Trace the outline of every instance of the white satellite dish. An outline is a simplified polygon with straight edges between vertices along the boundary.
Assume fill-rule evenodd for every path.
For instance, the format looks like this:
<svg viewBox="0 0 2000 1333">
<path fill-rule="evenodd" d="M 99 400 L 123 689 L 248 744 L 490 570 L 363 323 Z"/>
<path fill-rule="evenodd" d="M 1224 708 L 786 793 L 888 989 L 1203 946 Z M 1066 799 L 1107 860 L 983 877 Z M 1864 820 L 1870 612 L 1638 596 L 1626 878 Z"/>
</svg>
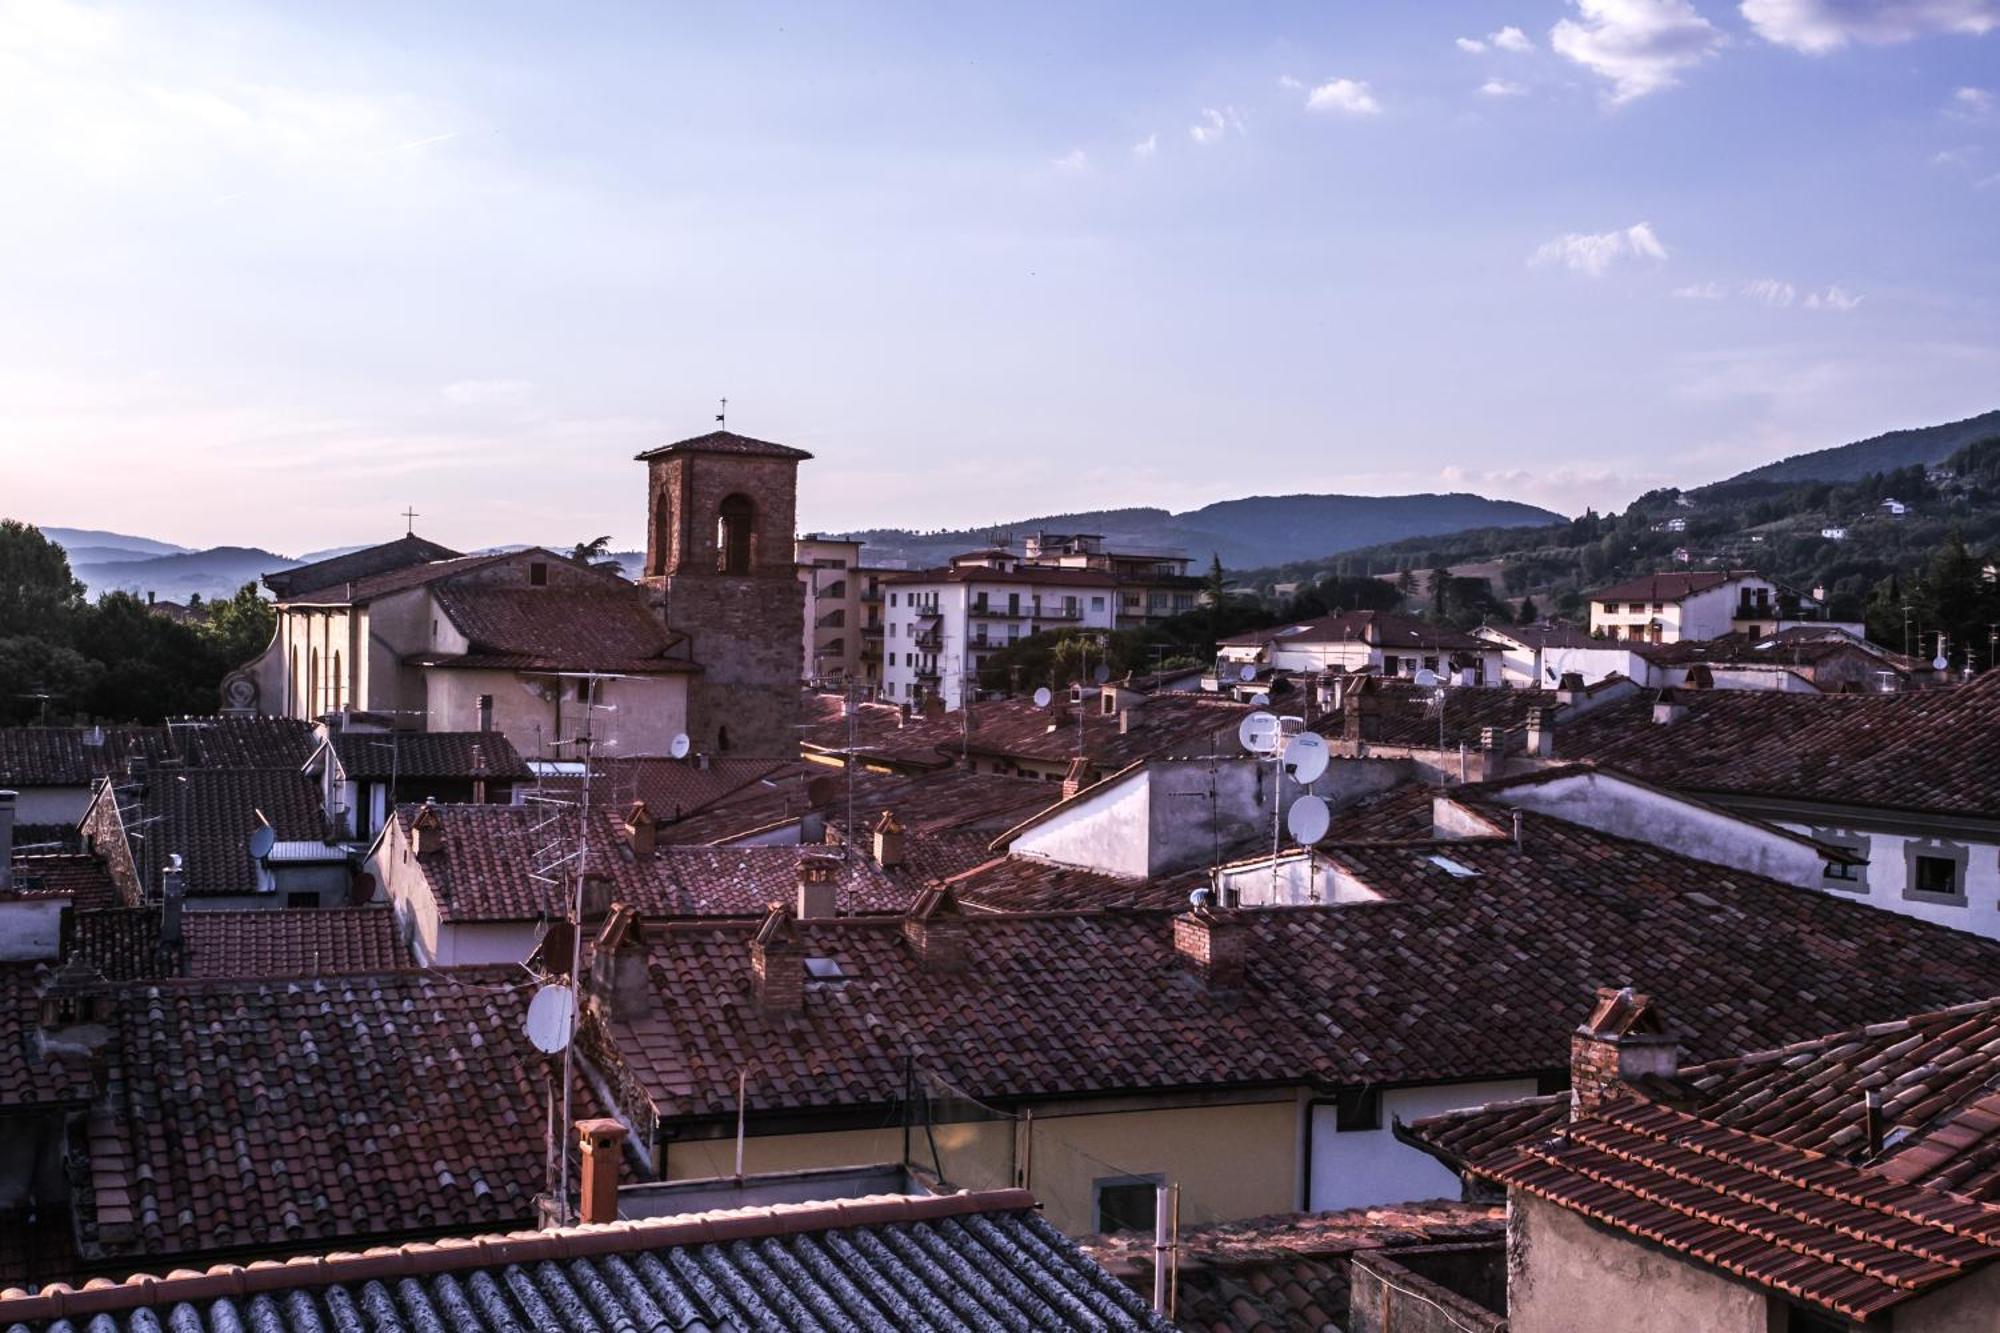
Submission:
<svg viewBox="0 0 2000 1333">
<path fill-rule="evenodd" d="M 1287 812 L 1287 828 L 1296 842 L 1303 845 L 1315 844 L 1325 837 L 1330 827 L 1330 811 L 1325 801 L 1317 796 L 1306 795 L 1297 800 Z"/>
<path fill-rule="evenodd" d="M 1942 672 L 1948 667 L 1948 659 L 1941 653 L 1932 660 L 1932 669 Z"/>
<path fill-rule="evenodd" d="M 540 1051 L 551 1054 L 562 1051 L 570 1042 L 574 1005 L 573 994 L 568 986 L 548 985 L 537 991 L 528 1008 L 524 1026 L 529 1040 Z"/>
<path fill-rule="evenodd" d="M 249 840 L 249 850 L 252 857 L 261 860 L 269 856 L 276 844 L 276 831 L 270 825 L 261 825 L 251 833 Z"/>
<path fill-rule="evenodd" d="M 1238 679 L 1243 682 L 1248 682 L 1254 680 L 1257 674 L 1257 670 L 1254 664 L 1245 663 L 1239 668 Z"/>
<path fill-rule="evenodd" d="M 1413 679 L 1416 685 L 1423 688 L 1435 687 L 1440 681 L 1437 673 L 1428 668 L 1419 668 L 1415 673 Z"/>
<path fill-rule="evenodd" d="M 1267 712 L 1253 712 L 1243 718 L 1239 725 L 1239 740 L 1244 749 L 1253 753 L 1268 754 L 1276 752 L 1280 743 L 1281 725 L 1277 717 Z"/>
<path fill-rule="evenodd" d="M 1268 706 L 1270 702 L 1270 698 L 1267 693 L 1259 692 L 1252 695 L 1249 701 L 1255 707 L 1263 707 Z"/>
<path fill-rule="evenodd" d="M 682 759 L 687 757 L 691 748 L 691 741 L 686 733 L 677 733 L 670 742 L 670 755 L 675 759 Z"/>
<path fill-rule="evenodd" d="M 1111 673 L 1108 665 L 1101 663 L 1093 669 L 1093 678 L 1096 683 L 1101 685 L 1109 681 Z"/>
<path fill-rule="evenodd" d="M 1284 750 L 1284 761 L 1295 781 L 1303 785 L 1311 783 L 1325 772 L 1329 764 L 1329 749 L 1324 739 L 1315 733 L 1301 732 L 1292 736 Z"/>
<path fill-rule="evenodd" d="M 1034 705 L 1038 708 L 1045 708 L 1049 706 L 1054 698 L 1050 689 L 1046 687 L 1039 687 L 1032 697 Z"/>
</svg>

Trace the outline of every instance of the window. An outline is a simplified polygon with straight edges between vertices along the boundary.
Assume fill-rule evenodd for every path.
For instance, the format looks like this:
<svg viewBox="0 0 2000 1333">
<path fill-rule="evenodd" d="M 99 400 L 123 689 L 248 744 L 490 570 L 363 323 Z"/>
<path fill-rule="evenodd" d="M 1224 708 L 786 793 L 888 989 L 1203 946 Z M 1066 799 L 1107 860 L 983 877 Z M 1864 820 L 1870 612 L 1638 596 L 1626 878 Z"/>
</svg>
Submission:
<svg viewBox="0 0 2000 1333">
<path fill-rule="evenodd" d="M 1093 611 L 1102 611 L 1105 607 L 1105 600 L 1103 596 L 1093 596 L 1091 600 L 1091 606 Z"/>
<path fill-rule="evenodd" d="M 303 892 L 287 892 L 285 904 L 286 910 L 316 910 L 320 905 L 318 893 L 309 891 Z"/>
<path fill-rule="evenodd" d="M 1914 858 L 1913 865 L 1912 888 L 1918 892 L 1938 894 L 1951 894 L 1957 890 L 1957 863 L 1945 857 L 1918 854 Z"/>
<path fill-rule="evenodd" d="M 892 608 L 896 607 L 898 594 L 891 592 L 888 596 L 888 605 Z"/>
<path fill-rule="evenodd" d="M 1131 1232 L 1149 1232 L 1153 1230 L 1156 1218 L 1158 1191 L 1165 1177 L 1157 1175 L 1103 1177 L 1093 1182 L 1094 1202 L 1094 1229 L 1100 1233 Z"/>
<path fill-rule="evenodd" d="M 1860 866 L 1851 862 L 1829 860 L 1823 866 L 1823 878 L 1827 880 L 1838 881 L 1849 886 L 1860 881 Z"/>
<path fill-rule="evenodd" d="M 548 567 L 546 562 L 531 562 L 529 569 L 530 586 L 546 586 L 548 579 Z"/>
<path fill-rule="evenodd" d="M 1377 1131 L 1381 1128 L 1381 1098 L 1379 1088 L 1369 1087 L 1360 1089 L 1343 1090 L 1336 1095 L 1336 1133 Z"/>
<path fill-rule="evenodd" d="M 588 678 L 578 678 L 575 683 L 575 701 L 587 704 L 591 702 L 591 693 L 592 681 Z"/>
<path fill-rule="evenodd" d="M 717 570 L 722 574 L 745 575 L 750 572 L 751 565 L 754 506 L 748 498 L 740 494 L 732 494 L 724 499 L 719 507 L 717 526 Z"/>
<path fill-rule="evenodd" d="M 1661 602 L 1653 602 L 1652 607 L 1653 613 L 1658 614 L 1663 613 L 1665 605 Z"/>
</svg>

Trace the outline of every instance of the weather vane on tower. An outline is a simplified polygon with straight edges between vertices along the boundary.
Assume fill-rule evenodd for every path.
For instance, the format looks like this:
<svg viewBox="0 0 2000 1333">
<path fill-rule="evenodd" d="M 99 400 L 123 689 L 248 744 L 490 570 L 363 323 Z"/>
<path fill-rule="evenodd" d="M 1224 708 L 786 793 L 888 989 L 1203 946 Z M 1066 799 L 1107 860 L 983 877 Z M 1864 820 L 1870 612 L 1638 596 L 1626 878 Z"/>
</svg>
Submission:
<svg viewBox="0 0 2000 1333">
<path fill-rule="evenodd" d="M 727 397 L 720 398 L 720 409 L 715 417 L 715 421 L 726 428 Z"/>
</svg>

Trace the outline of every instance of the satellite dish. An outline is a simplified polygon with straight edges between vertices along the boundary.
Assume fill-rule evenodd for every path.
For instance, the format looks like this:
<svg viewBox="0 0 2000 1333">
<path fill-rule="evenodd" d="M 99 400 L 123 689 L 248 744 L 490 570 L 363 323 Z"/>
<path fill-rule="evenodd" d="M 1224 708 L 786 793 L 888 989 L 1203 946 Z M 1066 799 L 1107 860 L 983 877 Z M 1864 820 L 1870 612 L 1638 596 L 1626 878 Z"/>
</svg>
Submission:
<svg viewBox="0 0 2000 1333">
<path fill-rule="evenodd" d="M 1252 705 L 1260 708 L 1266 706 L 1270 703 L 1270 696 L 1266 693 L 1260 692 L 1251 696 L 1249 701 Z"/>
<path fill-rule="evenodd" d="M 1108 665 L 1101 663 L 1093 670 L 1093 678 L 1096 683 L 1101 685 L 1107 682 L 1110 678 L 1111 673 Z"/>
<path fill-rule="evenodd" d="M 1281 729 L 1278 717 L 1266 712 L 1253 712 L 1243 718 L 1239 725 L 1239 740 L 1244 749 L 1253 753 L 1266 754 L 1275 752 L 1278 748 Z"/>
<path fill-rule="evenodd" d="M 1292 736 L 1284 749 L 1284 762 L 1291 769 L 1294 780 L 1302 785 L 1311 783 L 1325 772 L 1329 764 L 1329 749 L 1324 739 L 1315 733 L 1301 732 Z"/>
<path fill-rule="evenodd" d="M 1238 675 L 1239 681 L 1248 682 L 1254 680 L 1258 671 L 1254 664 L 1246 663 L 1239 668 Z"/>
<path fill-rule="evenodd" d="M 1413 679 L 1416 685 L 1423 688 L 1435 687 L 1440 681 L 1437 673 L 1428 668 L 1419 668 L 1415 673 Z"/>
<path fill-rule="evenodd" d="M 276 844 L 276 832 L 271 826 L 261 825 L 251 833 L 249 840 L 249 850 L 252 857 L 261 860 L 269 856 Z"/>
<path fill-rule="evenodd" d="M 529 1005 L 524 1025 L 526 1035 L 537 1050 L 551 1055 L 561 1051 L 570 1043 L 574 1005 L 573 994 L 569 987 L 561 985 L 547 985 L 538 990 Z"/>
<path fill-rule="evenodd" d="M 1942 672 L 1948 667 L 1948 659 L 1941 653 L 1932 660 L 1932 669 Z"/>
<path fill-rule="evenodd" d="M 1296 842 L 1302 845 L 1313 845 L 1325 837 L 1330 827 L 1330 811 L 1325 801 L 1316 796 L 1307 795 L 1300 798 L 1288 810 L 1286 820 L 1288 830 Z"/>
<path fill-rule="evenodd" d="M 675 760 L 687 758 L 691 748 L 691 742 L 686 733 L 677 733 L 672 739 L 669 748 L 670 754 Z"/>
<path fill-rule="evenodd" d="M 1050 689 L 1046 687 L 1039 687 L 1032 696 L 1034 705 L 1038 708 L 1045 708 L 1049 706 L 1054 698 Z"/>
</svg>

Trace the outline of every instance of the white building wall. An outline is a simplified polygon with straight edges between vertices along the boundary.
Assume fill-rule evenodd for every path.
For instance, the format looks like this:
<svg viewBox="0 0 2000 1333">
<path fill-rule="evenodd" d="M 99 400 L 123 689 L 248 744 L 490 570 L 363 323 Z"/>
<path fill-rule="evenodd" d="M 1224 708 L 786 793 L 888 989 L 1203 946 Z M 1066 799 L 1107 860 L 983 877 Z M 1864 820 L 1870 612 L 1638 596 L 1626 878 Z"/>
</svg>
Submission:
<svg viewBox="0 0 2000 1333">
<path fill-rule="evenodd" d="M 1378 1129 L 1338 1131 L 1336 1109 L 1331 1103 L 1311 1107 L 1309 1195 L 1305 1207 L 1310 1211 L 1362 1207 L 1426 1199 L 1459 1198 L 1462 1189 L 1458 1176 L 1435 1158 L 1395 1139 L 1390 1126 L 1443 1112 L 1532 1096 L 1539 1091 L 1533 1079 L 1486 1081 L 1387 1089 L 1382 1094 Z"/>
<path fill-rule="evenodd" d="M 887 699 L 902 704 L 935 689 L 948 711 L 959 708 L 965 680 L 977 678 L 979 662 L 985 656 L 1034 633 L 1063 629 L 1112 629 L 1116 623 L 1115 585 L 1061 585 L 973 579 L 896 584 L 885 590 L 883 612 L 885 620 L 883 677 Z M 923 607 L 932 607 L 939 615 L 938 646 L 920 649 L 916 641 Z M 991 614 L 977 613 L 982 593 Z"/>
<path fill-rule="evenodd" d="M 1859 884 L 1824 878 L 1820 887 L 1830 894 L 1864 901 L 1875 907 L 1990 938 L 2000 939 L 2000 842 L 1943 834 L 1929 838 L 1853 824 L 1811 824 L 1787 820 L 1780 825 L 1816 838 L 1855 843 L 1869 859 Z M 1942 897 L 1916 892 L 1911 885 L 1912 853 L 1923 853 L 1962 861 L 1960 893 Z"/>
</svg>

